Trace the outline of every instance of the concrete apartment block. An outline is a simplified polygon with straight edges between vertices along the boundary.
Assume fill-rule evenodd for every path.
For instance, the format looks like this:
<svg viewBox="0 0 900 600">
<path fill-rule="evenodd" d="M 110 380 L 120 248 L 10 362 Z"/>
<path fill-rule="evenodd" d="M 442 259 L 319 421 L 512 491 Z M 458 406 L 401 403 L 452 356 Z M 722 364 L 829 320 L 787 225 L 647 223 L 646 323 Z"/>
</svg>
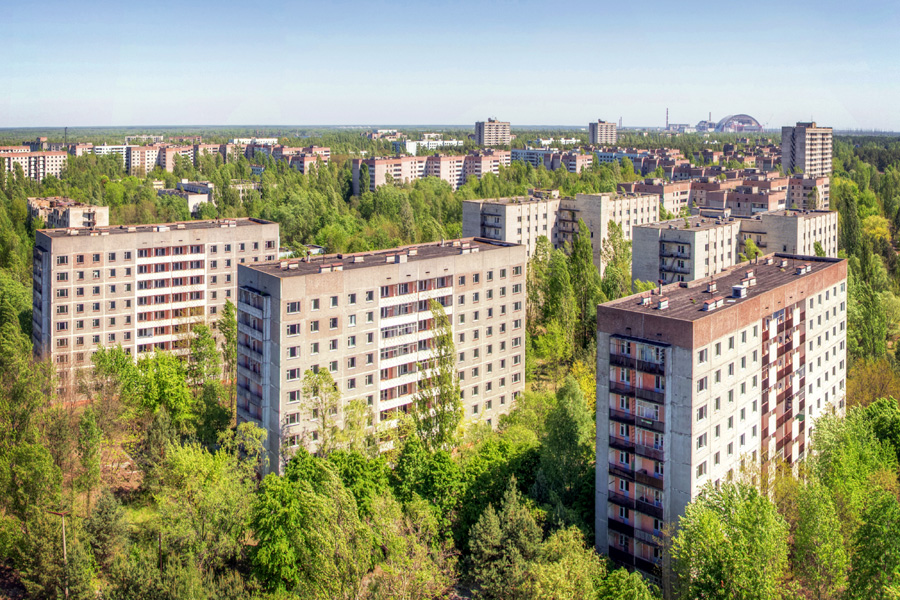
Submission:
<svg viewBox="0 0 900 600">
<path fill-rule="evenodd" d="M 511 144 L 510 122 L 502 122 L 495 119 L 489 119 L 485 122 L 476 122 L 475 127 L 475 140 L 477 144 L 484 147 L 495 146 L 507 146 Z"/>
<path fill-rule="evenodd" d="M 654 194 L 659 197 L 662 207 L 671 213 L 677 215 L 684 209 L 689 209 L 692 190 L 692 182 L 684 181 L 668 182 L 662 179 L 649 179 L 642 181 L 617 184 L 617 191 L 641 194 Z"/>
<path fill-rule="evenodd" d="M 368 170 L 368 189 L 373 192 L 378 187 L 389 182 L 406 183 L 430 176 L 437 177 L 449 183 L 454 190 L 465 184 L 467 177 L 472 176 L 478 178 L 487 173 L 498 174 L 501 166 L 509 167 L 510 163 L 510 152 L 505 150 L 486 150 L 465 155 L 453 156 L 434 155 L 430 156 L 402 156 L 386 158 L 356 159 L 352 160 L 352 176 L 353 194 L 358 195 L 364 190 L 365 182 L 360 181 L 363 164 Z"/>
<path fill-rule="evenodd" d="M 562 152 L 556 149 L 534 148 L 527 148 L 523 149 L 512 149 L 512 160 L 526 162 L 537 168 L 541 166 L 551 171 L 561 168 L 565 168 L 571 173 L 579 173 L 593 165 L 594 156 L 590 154 L 585 154 L 578 151 L 572 151 Z"/>
<path fill-rule="evenodd" d="M 27 146 L 23 146 L 25 153 L 18 150 L 10 152 L 0 152 L 0 173 L 15 173 L 17 165 L 21 167 L 25 177 L 40 182 L 46 177 L 52 175 L 59 178 L 66 165 L 68 153 L 64 151 L 45 151 L 31 152 Z"/>
<path fill-rule="evenodd" d="M 28 199 L 29 218 L 34 219 L 41 219 L 48 228 L 71 227 L 104 227 L 109 225 L 109 207 L 84 204 L 64 197 L 34 197 Z"/>
<path fill-rule="evenodd" d="M 741 224 L 740 220 L 709 218 L 696 216 L 685 219 L 679 219 L 637 226 L 633 230 L 632 259 L 632 278 L 644 281 L 670 283 L 682 281 L 690 281 L 718 273 L 734 265 L 738 254 L 737 246 Z"/>
<path fill-rule="evenodd" d="M 33 341 L 35 358 L 53 361 L 58 371 L 61 395 L 75 394 L 75 370 L 91 366 L 91 355 L 100 346 L 120 345 L 135 357 L 158 350 L 186 351 L 192 325 L 217 321 L 226 300 L 236 301 L 237 265 L 277 259 L 279 248 L 279 231 L 277 223 L 248 218 L 132 226 L 38 230 L 34 248 Z"/>
<path fill-rule="evenodd" d="M 462 232 L 465 237 L 481 237 L 525 246 L 528 259 L 533 255 L 538 237 L 546 236 L 553 246 L 557 248 L 558 238 L 558 225 L 560 200 L 558 191 L 529 190 L 529 196 L 518 197 L 463 201 L 463 213 Z"/>
<path fill-rule="evenodd" d="M 794 254 L 815 255 L 815 242 L 819 242 L 827 256 L 836 258 L 838 251 L 838 213 L 834 211 L 781 210 L 758 214 L 750 219 L 741 219 L 740 244 L 743 252 L 743 242 L 750 237 L 763 252 L 784 252 Z"/>
<path fill-rule="evenodd" d="M 815 122 L 798 122 L 795 127 L 788 126 L 782 127 L 782 156 L 781 161 L 783 169 L 786 174 L 794 173 L 795 169 L 799 169 L 806 177 L 830 177 L 832 170 L 832 144 L 833 132 L 831 127 L 818 127 Z"/>
<path fill-rule="evenodd" d="M 658 577 L 662 556 L 660 541 L 664 524 L 675 524 L 703 485 L 737 475 L 743 466 L 760 465 L 765 476 L 774 458 L 793 464 L 805 457 L 817 417 L 828 412 L 843 413 L 846 366 L 846 260 L 775 254 L 750 265 L 736 266 L 719 275 L 623 298 L 598 307 L 597 334 L 596 546 L 619 564 Z"/>
<path fill-rule="evenodd" d="M 451 321 L 459 379 L 466 418 L 496 424 L 499 416 L 508 412 L 524 386 L 526 252 L 524 246 L 473 238 L 356 254 L 334 255 L 238 267 L 238 419 L 258 423 L 268 431 L 269 468 L 279 470 L 283 459 L 301 445 L 313 450 L 317 447 L 316 418 L 302 402 L 302 380 L 306 370 L 329 369 L 339 387 L 344 405 L 353 399 L 361 399 L 371 412 L 373 427 L 392 422 L 414 402 L 418 382 L 428 373 L 421 365 L 432 357 L 433 323 L 430 306 L 432 299 L 442 304 Z"/>
<path fill-rule="evenodd" d="M 599 121 L 589 123 L 589 143 L 595 145 L 614 145 L 617 141 L 617 127 L 615 123 L 598 120 Z"/>
<path fill-rule="evenodd" d="M 796 176 L 789 179 L 786 204 L 790 208 L 796 207 L 801 209 L 820 210 L 828 210 L 830 207 L 830 177 L 825 176 L 819 177 Z M 815 188 L 816 207 L 809 206 L 810 195 Z"/>
</svg>

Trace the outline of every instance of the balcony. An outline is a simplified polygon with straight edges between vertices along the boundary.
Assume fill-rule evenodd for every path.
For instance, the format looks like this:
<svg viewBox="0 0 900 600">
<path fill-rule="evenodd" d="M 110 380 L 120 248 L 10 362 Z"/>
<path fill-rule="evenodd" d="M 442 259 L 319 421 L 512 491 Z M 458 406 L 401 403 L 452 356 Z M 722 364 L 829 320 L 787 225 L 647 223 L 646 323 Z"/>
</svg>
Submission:
<svg viewBox="0 0 900 600">
<path fill-rule="evenodd" d="M 610 419 L 611 419 L 617 422 L 635 425 L 635 415 L 631 413 L 626 412 L 612 408 L 609 409 Z"/>
<path fill-rule="evenodd" d="M 634 566 L 635 557 L 628 552 L 619 547 L 610 545 L 608 548 L 608 553 L 610 558 L 617 563 L 624 566 Z"/>
<path fill-rule="evenodd" d="M 635 471 L 633 475 L 634 476 L 634 480 L 645 485 L 648 485 L 659 490 L 663 489 L 663 476 L 657 473 L 649 473 L 643 469 L 639 471 Z"/>
<path fill-rule="evenodd" d="M 617 394 L 629 396 L 635 396 L 635 390 L 633 386 L 626 382 L 616 381 L 610 380 L 610 391 Z"/>
<path fill-rule="evenodd" d="M 608 518 L 608 527 L 610 531 L 614 531 L 620 533 L 633 537 L 635 532 L 635 527 L 627 523 L 622 522 L 612 518 Z"/>
<path fill-rule="evenodd" d="M 660 448 L 656 448 L 639 444 L 633 444 L 634 452 L 639 455 L 661 461 L 664 460 L 664 451 Z"/>
<path fill-rule="evenodd" d="M 624 506 L 631 509 L 635 509 L 635 501 L 634 499 L 613 490 L 608 490 L 608 499 L 612 502 L 621 506 Z"/>
<path fill-rule="evenodd" d="M 663 262 L 661 262 L 659 267 L 661 271 L 677 273 L 682 274 L 690 274 L 691 271 L 689 267 L 685 266 L 683 267 L 675 265 L 667 265 Z"/>
<path fill-rule="evenodd" d="M 633 537 L 642 542 L 655 546 L 659 546 L 660 538 L 662 537 L 662 533 L 658 531 L 646 531 L 634 526 L 633 531 Z"/>
<path fill-rule="evenodd" d="M 640 388 L 636 388 L 633 395 L 635 395 L 639 398 L 659 404 L 664 404 L 665 400 L 665 393 L 663 392 L 651 390 L 647 390 Z"/>
<path fill-rule="evenodd" d="M 642 513 L 659 519 L 663 519 L 663 509 L 661 505 L 640 500 L 637 500 L 634 509 Z"/>
<path fill-rule="evenodd" d="M 641 571 L 650 575 L 656 576 L 660 576 L 660 569 L 659 565 L 654 562 L 638 557 L 634 557 L 634 566 Z"/>
<path fill-rule="evenodd" d="M 635 420 L 635 424 L 640 427 L 656 432 L 660 433 L 664 433 L 664 422 L 660 420 L 646 418 L 639 416 Z"/>
<path fill-rule="evenodd" d="M 661 248 L 659 252 L 659 256 L 674 258 L 689 259 L 690 257 L 690 252 L 679 252 L 674 250 L 670 250 L 665 248 Z"/>
<path fill-rule="evenodd" d="M 665 364 L 642 360 L 631 356 L 611 353 L 609 357 L 609 361 L 611 365 L 632 369 L 651 374 L 664 375 L 665 371 Z"/>
<path fill-rule="evenodd" d="M 609 473 L 621 478 L 631 480 L 635 480 L 635 472 L 633 471 L 625 465 L 609 462 Z"/>
<path fill-rule="evenodd" d="M 614 436 L 610 434 L 609 439 L 609 446 L 618 450 L 633 452 L 635 451 L 635 444 L 631 441 L 627 439 Z"/>
</svg>

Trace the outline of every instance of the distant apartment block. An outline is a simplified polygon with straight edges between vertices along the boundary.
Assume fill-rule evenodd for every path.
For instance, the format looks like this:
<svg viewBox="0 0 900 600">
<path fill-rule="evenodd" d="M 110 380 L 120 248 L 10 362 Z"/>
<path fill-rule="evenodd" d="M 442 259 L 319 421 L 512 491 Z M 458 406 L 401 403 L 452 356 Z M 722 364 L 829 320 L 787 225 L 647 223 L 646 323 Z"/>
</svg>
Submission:
<svg viewBox="0 0 900 600">
<path fill-rule="evenodd" d="M 821 177 L 793 176 L 789 178 L 786 202 L 789 208 L 797 207 L 801 209 L 826 210 L 830 208 L 830 177 L 825 176 Z M 815 206 L 810 206 L 810 202 L 815 202 Z"/>
<path fill-rule="evenodd" d="M 641 194 L 652 194 L 657 195 L 663 208 L 673 214 L 678 215 L 684 209 L 689 209 L 692 186 L 691 182 L 680 181 L 676 182 L 668 182 L 662 179 L 648 179 L 644 181 L 621 183 L 617 184 L 617 190 L 621 192 Z"/>
<path fill-rule="evenodd" d="M 29 146 L 25 145 L 21 145 L 17 146 L 0 146 L 0 154 L 20 153 L 20 154 L 33 152 Z"/>
<path fill-rule="evenodd" d="M 94 145 L 91 150 L 92 150 L 93 154 L 102 156 L 115 154 L 121 156 L 122 165 L 127 169 L 128 163 L 127 158 L 129 146 L 127 145 L 118 145 L 102 144 L 100 145 Z"/>
<path fill-rule="evenodd" d="M 75 370 L 91 366 L 91 356 L 98 347 L 120 345 L 134 357 L 158 350 L 187 351 L 192 326 L 199 323 L 210 323 L 218 319 L 226 300 L 236 301 L 237 265 L 276 259 L 279 242 L 278 224 L 247 218 L 150 225 L 40 230 L 35 235 L 33 298 L 33 343 L 35 358 L 51 360 L 57 368 L 61 394 L 75 393 Z"/>
<path fill-rule="evenodd" d="M 72 227 L 104 227 L 109 225 L 109 207 L 84 204 L 64 197 L 35 197 L 27 199 L 29 215 L 32 220 L 39 219 L 49 228 Z"/>
<path fill-rule="evenodd" d="M 765 477 L 776 458 L 793 465 L 807 455 L 816 420 L 825 413 L 844 413 L 846 362 L 847 268 L 846 260 L 775 254 L 750 265 L 735 266 L 713 278 L 705 278 L 686 284 L 675 284 L 600 305 L 597 312 L 596 511 L 596 546 L 616 563 L 659 578 L 665 525 L 674 525 L 704 485 L 739 476 L 742 467 L 760 466 Z"/>
<path fill-rule="evenodd" d="M 475 127 L 475 140 L 477 144 L 483 147 L 496 146 L 509 146 L 511 142 L 510 122 L 502 122 L 495 119 L 489 119 L 485 121 L 476 122 Z"/>
<path fill-rule="evenodd" d="M 593 165 L 593 155 L 575 151 L 562 152 L 556 149 L 533 148 L 511 149 L 511 160 L 526 162 L 537 168 L 541 166 L 552 171 L 563 167 L 571 173 L 579 173 Z"/>
<path fill-rule="evenodd" d="M 832 141 L 833 133 L 831 127 L 818 127 L 815 122 L 798 122 L 795 127 L 788 126 L 782 127 L 782 152 L 781 163 L 785 174 L 791 174 L 799 169 L 804 176 L 817 178 L 830 176 L 832 171 Z"/>
<path fill-rule="evenodd" d="M 231 144 L 238 145 L 250 145 L 252 144 L 273 146 L 279 143 L 279 138 L 257 138 L 235 138 L 230 141 Z"/>
<path fill-rule="evenodd" d="M 423 140 L 400 140 L 392 142 L 393 151 L 398 153 L 403 152 L 413 155 L 417 155 L 420 150 L 428 151 L 432 151 L 445 148 L 463 147 L 464 141 L 452 139 L 443 140 L 443 134 L 429 134 L 423 134 Z"/>
<path fill-rule="evenodd" d="M 406 183 L 430 176 L 437 177 L 449 183 L 454 190 L 463 185 L 470 176 L 478 178 L 487 173 L 499 174 L 499 168 L 510 166 L 510 152 L 503 150 L 488 150 L 457 156 L 402 156 L 386 158 L 354 159 L 352 163 L 353 193 L 358 196 L 364 189 L 365 182 L 359 182 L 363 166 L 367 167 L 369 179 L 368 188 L 371 192 L 388 182 Z"/>
<path fill-rule="evenodd" d="M 166 141 L 165 136 L 159 135 L 135 135 L 131 136 L 125 136 L 125 145 L 131 145 L 136 142 L 153 144 L 154 143 L 162 143 Z"/>
<path fill-rule="evenodd" d="M 305 371 L 329 370 L 342 394 L 342 408 L 335 417 L 341 425 L 344 405 L 357 398 L 371 411 L 373 428 L 406 413 L 415 399 L 420 381 L 430 373 L 425 366 L 432 355 L 434 332 L 431 301 L 441 303 L 451 322 L 455 348 L 456 368 L 466 418 L 496 425 L 499 416 L 508 412 L 524 388 L 526 254 L 523 246 L 478 239 L 465 239 L 358 254 L 332 255 L 239 267 L 237 420 L 257 422 L 266 429 L 271 468 L 278 468 L 280 456 L 302 446 L 314 451 L 318 444 L 316 425 L 319 416 L 304 405 L 302 382 Z"/>
<path fill-rule="evenodd" d="M 721 273 L 740 262 L 740 255 L 745 252 L 745 241 L 750 238 L 763 253 L 779 252 L 802 255 L 815 255 L 815 242 L 820 244 L 827 257 L 836 257 L 838 249 L 838 212 L 823 211 L 780 210 L 760 213 L 748 218 L 733 218 L 729 210 L 721 211 L 701 210 L 700 215 L 634 227 L 633 233 L 632 258 L 632 278 L 644 281 L 661 281 L 666 284 L 677 282 L 687 282 Z"/>
<path fill-rule="evenodd" d="M 61 177 L 62 172 L 66 165 L 68 153 L 64 151 L 30 152 L 26 145 L 25 151 L 0 152 L 0 170 L 4 173 L 15 173 L 17 165 L 21 167 L 25 177 L 37 181 L 41 181 L 48 176 Z"/>
<path fill-rule="evenodd" d="M 599 120 L 589 124 L 589 143 L 596 145 L 615 145 L 617 142 L 617 127 L 615 123 Z"/>
<path fill-rule="evenodd" d="M 373 140 L 381 139 L 387 141 L 399 141 L 407 136 L 395 129 L 377 129 L 365 133 L 364 136 Z"/>
<path fill-rule="evenodd" d="M 562 248 L 566 243 L 573 244 L 578 230 L 578 220 L 582 219 L 590 230 L 595 264 L 602 273 L 604 267 L 602 259 L 602 241 L 608 237 L 611 221 L 622 227 L 625 239 L 631 239 L 633 226 L 659 221 L 659 197 L 654 195 L 630 194 L 579 194 L 574 198 L 559 198 L 558 192 L 532 191 L 529 196 L 480 200 L 468 200 L 463 202 L 463 236 L 476 236 L 525 245 L 529 257 L 533 254 L 538 237 L 546 236 L 554 248 Z"/>
</svg>

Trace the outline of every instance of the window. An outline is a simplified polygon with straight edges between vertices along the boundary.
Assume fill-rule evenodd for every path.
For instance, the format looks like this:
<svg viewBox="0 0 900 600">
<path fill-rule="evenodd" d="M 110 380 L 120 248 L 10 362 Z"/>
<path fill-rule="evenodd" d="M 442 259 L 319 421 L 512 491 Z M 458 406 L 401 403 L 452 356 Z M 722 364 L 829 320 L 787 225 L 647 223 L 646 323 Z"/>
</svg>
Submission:
<svg viewBox="0 0 900 600">
<path fill-rule="evenodd" d="M 310 324 L 310 331 L 313 332 L 318 332 L 319 330 L 319 322 L 317 321 L 311 321 Z"/>
<path fill-rule="evenodd" d="M 707 465 L 705 460 L 704 462 L 703 462 L 697 466 L 696 470 L 696 474 L 697 478 L 699 478 L 703 476 L 707 473 Z"/>
<path fill-rule="evenodd" d="M 286 336 L 294 336 L 299 335 L 299 324 L 289 324 L 286 328 Z"/>
<path fill-rule="evenodd" d="M 331 296 L 330 299 L 330 307 L 335 309 L 338 305 L 338 296 Z"/>
<path fill-rule="evenodd" d="M 698 363 L 701 364 L 706 363 L 708 359 L 708 351 L 707 349 L 703 349 L 698 352 L 697 360 L 698 358 Z"/>
<path fill-rule="evenodd" d="M 697 409 L 697 421 L 701 421 L 707 417 L 707 406 L 705 405 Z"/>
<path fill-rule="evenodd" d="M 338 349 L 338 340 L 336 339 L 333 339 L 329 340 L 329 349 L 330 351 L 334 351 Z"/>
<path fill-rule="evenodd" d="M 356 293 L 352 293 L 348 295 L 348 304 L 351 305 L 355 305 L 356 303 Z"/>
<path fill-rule="evenodd" d="M 320 301 L 317 297 L 316 299 L 312 299 L 312 305 L 311 309 L 315 311 L 320 309 Z"/>
<path fill-rule="evenodd" d="M 707 379 L 708 378 L 704 377 L 697 381 L 697 391 L 699 392 L 703 391 L 707 389 Z"/>
<path fill-rule="evenodd" d="M 292 302 L 288 302 L 287 307 L 287 314 L 294 314 L 300 312 L 300 301 L 294 301 Z"/>
<path fill-rule="evenodd" d="M 338 326 L 338 319 L 335 317 L 333 317 L 329 319 L 329 328 L 332 329 L 336 329 Z"/>
<path fill-rule="evenodd" d="M 705 433 L 697 437 L 697 440 L 696 447 L 698 450 L 703 448 L 706 447 L 707 443 L 707 434 Z"/>
<path fill-rule="evenodd" d="M 365 296 L 366 302 L 370 302 L 374 301 L 374 291 L 367 291 Z"/>
</svg>

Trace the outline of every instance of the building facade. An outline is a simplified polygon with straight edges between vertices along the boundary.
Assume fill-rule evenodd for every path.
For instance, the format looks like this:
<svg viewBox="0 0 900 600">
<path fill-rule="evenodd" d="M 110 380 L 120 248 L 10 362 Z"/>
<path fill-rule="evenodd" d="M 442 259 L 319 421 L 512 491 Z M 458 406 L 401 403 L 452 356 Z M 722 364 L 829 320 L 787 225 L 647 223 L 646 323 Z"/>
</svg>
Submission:
<svg viewBox="0 0 900 600">
<path fill-rule="evenodd" d="M 449 183 L 454 190 L 463 185 L 470 176 L 479 178 L 487 173 L 498 174 L 501 166 L 508 167 L 510 163 L 510 152 L 503 150 L 488 150 L 457 156 L 434 155 L 430 156 L 401 156 L 386 158 L 354 159 L 352 163 L 352 174 L 353 194 L 358 195 L 365 190 L 365 181 L 359 181 L 365 165 L 368 175 L 368 190 L 373 191 L 378 187 L 389 182 L 407 183 L 429 176 L 437 177 Z"/>
<path fill-rule="evenodd" d="M 615 123 L 599 120 L 589 124 L 589 143 L 595 145 L 615 145 L 617 142 L 617 128 Z"/>
<path fill-rule="evenodd" d="M 831 127 L 818 127 L 815 122 L 798 122 L 795 127 L 786 126 L 782 128 L 782 155 L 781 160 L 783 169 L 786 174 L 794 173 L 795 169 L 801 171 L 806 177 L 830 177 L 832 170 L 832 141 L 833 133 Z"/>
<path fill-rule="evenodd" d="M 0 170 L 4 173 L 15 173 L 17 164 L 21 167 L 25 177 L 37 181 L 41 181 L 46 177 L 51 175 L 59 178 L 66 165 L 68 153 L 64 151 L 30 152 L 25 145 L 26 152 L 0 152 Z"/>
<path fill-rule="evenodd" d="M 659 291 L 638 294 L 599 306 L 597 344 L 596 545 L 617 563 L 653 576 L 658 575 L 662 557 L 661 540 L 665 524 L 677 524 L 687 505 L 707 483 L 716 484 L 740 473 L 743 467 L 760 466 L 765 477 L 774 458 L 793 464 L 806 455 L 816 419 L 824 413 L 845 411 L 847 267 L 845 260 L 776 254 L 749 266 L 737 266 L 713 278 L 662 287 Z"/>
<path fill-rule="evenodd" d="M 273 260 L 278 256 L 279 242 L 278 224 L 247 218 L 150 225 L 93 228 L 38 230 L 34 249 L 33 342 L 35 358 L 53 361 L 58 371 L 61 394 L 74 394 L 75 369 L 91 366 L 91 356 L 98 347 L 120 345 L 134 357 L 158 350 L 186 351 L 188 343 L 192 325 L 217 321 L 226 300 L 236 302 L 237 270 L 239 264 Z"/>
<path fill-rule="evenodd" d="M 502 122 L 495 119 L 488 119 L 488 121 L 476 122 L 475 127 L 475 140 L 477 144 L 483 147 L 496 146 L 509 146 L 511 142 L 510 122 Z"/>
<path fill-rule="evenodd" d="M 526 254 L 523 246 L 478 239 L 464 239 L 367 253 L 336 255 L 239 267 L 238 330 L 238 419 L 257 422 L 268 431 L 269 466 L 275 467 L 298 447 L 317 448 L 317 415 L 303 402 L 302 379 L 307 370 L 329 369 L 342 395 L 342 406 L 358 398 L 370 412 L 372 427 L 392 422 L 414 402 L 421 379 L 429 373 L 425 364 L 431 359 L 434 335 L 431 300 L 439 302 L 450 319 L 455 347 L 456 366 L 466 418 L 496 424 L 499 415 L 507 413 L 524 387 Z M 334 418 L 342 425 L 343 407 Z"/>
<path fill-rule="evenodd" d="M 33 220 L 38 219 L 43 221 L 47 228 L 74 227 L 84 227 L 89 228 L 109 226 L 109 207 L 84 204 L 64 197 L 54 197 L 38 198 L 28 198 L 29 217 Z"/>
</svg>

